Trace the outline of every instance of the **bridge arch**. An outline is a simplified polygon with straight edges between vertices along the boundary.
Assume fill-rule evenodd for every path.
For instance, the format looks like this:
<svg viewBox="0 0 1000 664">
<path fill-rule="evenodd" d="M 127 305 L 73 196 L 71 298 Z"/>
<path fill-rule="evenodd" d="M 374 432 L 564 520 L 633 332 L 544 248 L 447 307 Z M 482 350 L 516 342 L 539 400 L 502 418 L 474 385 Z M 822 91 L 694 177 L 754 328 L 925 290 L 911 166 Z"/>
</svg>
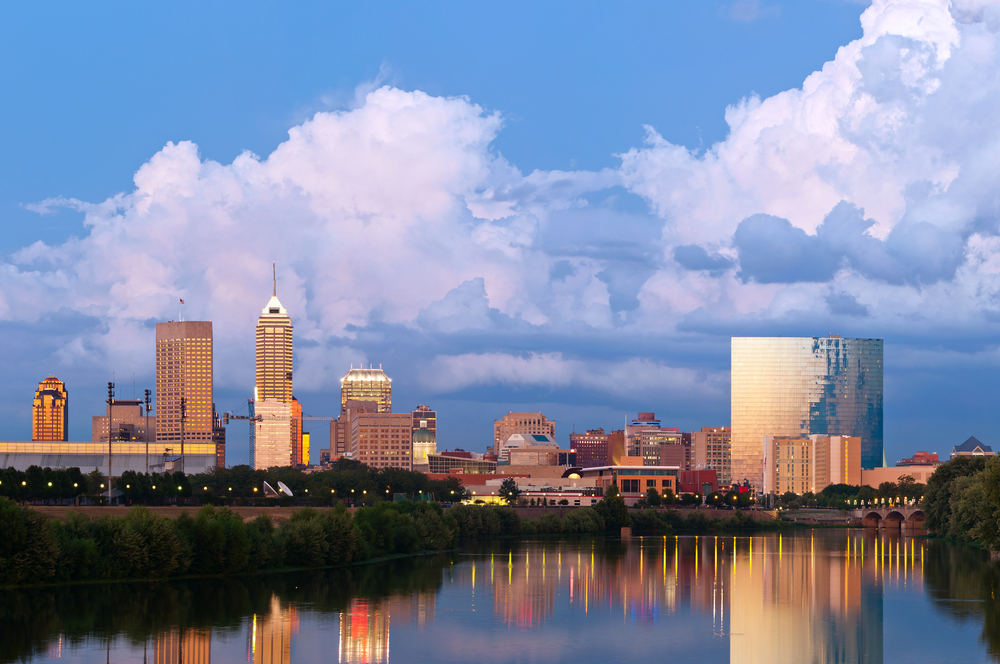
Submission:
<svg viewBox="0 0 1000 664">
<path fill-rule="evenodd" d="M 887 513 L 884 518 L 884 527 L 887 529 L 892 529 L 899 530 L 906 522 L 906 518 L 900 511 L 892 510 Z"/>
<path fill-rule="evenodd" d="M 881 525 L 882 517 L 880 513 L 876 511 L 871 511 L 866 513 L 862 520 L 863 524 L 866 528 L 877 528 Z"/>
</svg>

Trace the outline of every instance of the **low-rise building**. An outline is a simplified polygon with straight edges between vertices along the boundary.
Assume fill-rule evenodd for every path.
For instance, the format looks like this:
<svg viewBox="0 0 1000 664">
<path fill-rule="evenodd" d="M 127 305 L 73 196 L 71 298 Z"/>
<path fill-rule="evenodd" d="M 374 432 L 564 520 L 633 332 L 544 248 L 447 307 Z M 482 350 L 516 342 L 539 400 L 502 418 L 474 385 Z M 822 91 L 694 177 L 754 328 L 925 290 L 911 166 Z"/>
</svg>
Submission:
<svg viewBox="0 0 1000 664">
<path fill-rule="evenodd" d="M 679 466 L 646 466 L 643 459 L 636 457 L 627 457 L 623 460 L 626 464 L 582 469 L 579 474 L 583 480 L 592 479 L 596 481 L 597 487 L 605 491 L 612 483 L 616 484 L 626 503 L 631 505 L 646 495 L 649 488 L 654 488 L 660 493 L 667 491 L 676 493 L 676 483 L 679 470 Z"/>
<path fill-rule="evenodd" d="M 427 455 L 429 474 L 453 475 L 458 474 L 492 474 L 497 472 L 497 459 L 495 455 L 486 455 L 460 450 L 445 451 Z"/>
<path fill-rule="evenodd" d="M 916 451 L 912 457 L 903 459 L 896 463 L 896 467 L 917 466 L 936 466 L 942 463 L 939 459 L 938 454 L 925 451 Z"/>
<path fill-rule="evenodd" d="M 963 456 L 967 456 L 971 457 L 978 456 L 995 456 L 991 446 L 983 444 L 972 435 L 966 441 L 959 445 L 953 446 L 950 459 L 952 459 Z"/>
</svg>

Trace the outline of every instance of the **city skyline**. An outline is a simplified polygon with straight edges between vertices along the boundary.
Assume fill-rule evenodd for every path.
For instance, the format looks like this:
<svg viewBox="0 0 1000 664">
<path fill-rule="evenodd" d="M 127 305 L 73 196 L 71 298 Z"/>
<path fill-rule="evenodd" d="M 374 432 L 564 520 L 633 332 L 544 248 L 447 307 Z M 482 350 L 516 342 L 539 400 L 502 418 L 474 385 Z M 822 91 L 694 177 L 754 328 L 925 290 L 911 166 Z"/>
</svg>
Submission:
<svg viewBox="0 0 1000 664">
<path fill-rule="evenodd" d="M 154 385 L 149 342 L 156 324 L 173 319 L 183 299 L 186 319 L 214 321 L 214 394 L 218 411 L 240 410 L 255 383 L 253 326 L 272 262 L 277 260 L 285 307 L 295 314 L 295 394 L 307 415 L 337 415 L 338 381 L 351 364 L 391 369 L 397 411 L 430 403 L 439 414 L 438 447 L 486 447 L 492 421 L 507 412 L 542 412 L 557 423 L 560 445 L 573 430 L 614 429 L 637 412 L 655 411 L 666 426 L 688 431 L 729 425 L 729 343 L 731 336 L 874 337 L 885 340 L 884 447 L 888 464 L 921 448 L 942 454 L 972 434 L 992 446 L 994 374 L 1000 361 L 1000 232 L 991 165 L 999 131 L 982 111 L 1000 98 L 992 15 L 978 1 L 720 2 L 597 8 L 578 33 L 564 30 L 569 5 L 554 3 L 540 11 L 515 4 L 497 20 L 481 8 L 363 8 L 348 16 L 338 7 L 255 8 L 239 24 L 279 50 L 263 52 L 226 30 L 212 10 L 146 9 L 147 23 L 100 9 L 86 16 L 71 8 L 43 19 L 39 8 L 9 8 L 3 49 L 44 54 L 36 58 L 11 57 L 13 105 L 5 109 L 8 177 L 0 179 L 0 210 L 6 225 L 0 274 L 0 356 L 9 377 L 0 387 L 0 439 L 30 438 L 29 388 L 56 374 L 74 395 L 68 439 L 85 439 L 111 380 L 123 399 Z M 124 73 L 114 90 L 82 85 L 108 62 L 120 62 Z M 248 462 L 247 426 L 229 427 L 229 463 Z M 212 52 L 194 60 L 175 33 L 189 25 Z M 496 28 L 487 48 L 465 48 L 468 31 L 488 19 Z M 113 50 L 123 34 L 142 45 L 127 63 Z M 76 41 L 80 25 L 115 38 Z M 52 94 L 67 88 L 80 100 L 70 109 Z M 507 58 L 499 45 L 516 41 L 530 46 Z M 312 449 L 325 448 L 324 431 L 313 431 Z M 525 29 L 550 38 L 523 40 Z"/>
</svg>

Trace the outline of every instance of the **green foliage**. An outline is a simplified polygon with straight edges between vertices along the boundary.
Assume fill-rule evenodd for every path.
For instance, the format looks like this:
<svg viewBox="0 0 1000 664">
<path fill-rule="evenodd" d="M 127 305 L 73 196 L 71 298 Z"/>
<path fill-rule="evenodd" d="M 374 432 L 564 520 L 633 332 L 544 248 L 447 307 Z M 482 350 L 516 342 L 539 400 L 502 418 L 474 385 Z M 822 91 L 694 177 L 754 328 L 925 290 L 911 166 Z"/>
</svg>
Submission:
<svg viewBox="0 0 1000 664">
<path fill-rule="evenodd" d="M 662 498 L 655 488 L 651 487 L 647 490 L 646 497 L 646 502 L 649 506 L 654 507 L 658 507 L 662 502 Z"/>
<path fill-rule="evenodd" d="M 981 474 L 981 487 L 980 491 L 982 503 L 980 510 L 980 519 L 972 531 L 972 536 L 992 551 L 1000 551 L 1000 457 L 992 457 L 986 461 L 984 469 Z"/>
<path fill-rule="evenodd" d="M 619 492 L 616 484 L 612 483 L 605 492 L 604 498 L 596 504 L 593 508 L 601 517 L 605 524 L 607 530 L 614 532 L 620 530 L 620 528 L 629 526 L 631 521 L 626 504 Z"/>
<path fill-rule="evenodd" d="M 928 480 L 921 505 L 925 515 L 925 526 L 930 532 L 940 535 L 947 535 L 952 529 L 952 512 L 960 497 L 954 500 L 957 487 L 961 489 L 958 493 L 969 489 L 969 484 L 965 482 L 955 485 L 958 478 L 976 476 L 986 468 L 986 459 L 982 457 L 959 457 L 939 466 Z"/>
<path fill-rule="evenodd" d="M 505 537 L 513 537 L 521 534 L 521 526 L 523 521 L 511 507 L 501 506 L 476 506 L 456 505 L 448 509 L 448 515 L 454 518 L 458 527 L 459 537 L 464 538 Z"/>
<path fill-rule="evenodd" d="M 522 491 L 518 488 L 515 478 L 509 477 L 502 481 L 498 494 L 506 502 L 509 504 L 516 503 Z"/>
<path fill-rule="evenodd" d="M 631 513 L 631 525 L 633 534 L 661 534 L 671 529 L 671 526 L 661 519 L 657 510 L 653 509 L 642 509 Z"/>
<path fill-rule="evenodd" d="M 680 502 L 683 505 L 687 506 L 700 505 L 702 501 L 702 495 L 698 493 L 685 493 L 681 495 Z"/>
<path fill-rule="evenodd" d="M 301 509 L 277 527 L 265 515 L 248 522 L 227 508 L 204 506 L 193 515 L 185 511 L 174 521 L 157 515 L 142 507 L 134 507 L 123 517 L 103 515 L 93 519 L 71 512 L 62 523 L 0 497 L 0 585 L 95 579 L 162 578 L 185 574 L 227 575 L 269 568 L 334 566 L 378 556 L 450 548 L 457 542 L 459 527 L 456 517 L 445 513 L 437 503 L 381 502 L 372 507 L 359 509 L 354 519 L 342 504 L 325 510 Z M 496 515 L 497 530 L 510 529 L 519 523 L 512 509 Z"/>
<path fill-rule="evenodd" d="M 10 501 L 0 498 L 0 584 L 34 583 L 47 581 L 56 574 L 59 551 L 57 542 L 48 523 L 48 518 L 32 510 L 19 507 Z"/>
</svg>

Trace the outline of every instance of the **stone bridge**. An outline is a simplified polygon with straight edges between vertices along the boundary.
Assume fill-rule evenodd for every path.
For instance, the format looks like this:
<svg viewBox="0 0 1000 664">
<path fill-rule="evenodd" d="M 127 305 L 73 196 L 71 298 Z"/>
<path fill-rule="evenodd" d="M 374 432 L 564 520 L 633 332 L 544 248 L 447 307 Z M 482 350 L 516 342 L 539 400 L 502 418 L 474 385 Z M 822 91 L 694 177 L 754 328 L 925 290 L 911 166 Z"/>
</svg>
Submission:
<svg viewBox="0 0 1000 664">
<path fill-rule="evenodd" d="M 867 528 L 875 528 L 889 530 L 898 530 L 905 533 L 924 532 L 923 523 L 925 519 L 924 512 L 917 505 L 891 506 L 869 507 L 852 510 L 851 515 L 862 520 L 863 525 Z"/>
</svg>

